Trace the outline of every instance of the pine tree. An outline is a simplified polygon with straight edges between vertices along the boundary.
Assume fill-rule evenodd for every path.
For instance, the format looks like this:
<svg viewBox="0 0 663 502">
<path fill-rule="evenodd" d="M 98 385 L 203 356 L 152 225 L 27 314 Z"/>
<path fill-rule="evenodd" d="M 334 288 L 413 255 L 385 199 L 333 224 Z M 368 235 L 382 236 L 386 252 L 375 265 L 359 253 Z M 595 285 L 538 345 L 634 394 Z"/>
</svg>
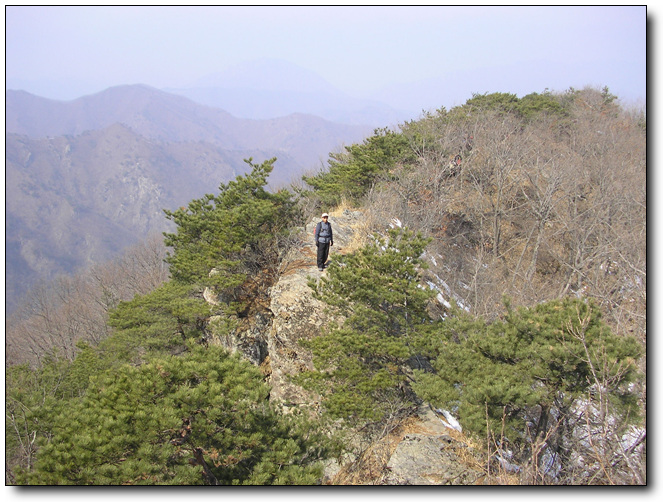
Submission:
<svg viewBox="0 0 663 502">
<path fill-rule="evenodd" d="M 180 283 L 170 280 L 149 294 L 137 296 L 131 301 L 121 303 L 110 313 L 109 323 L 115 330 L 114 335 L 101 342 L 98 348 L 99 352 L 106 354 L 105 358 L 113 361 L 138 363 L 145 354 L 153 352 L 158 353 L 167 353 L 181 351 L 187 339 L 201 339 L 207 318 L 211 315 L 210 306 L 203 298 L 199 287 Z"/>
<path fill-rule="evenodd" d="M 140 366 L 124 365 L 95 379 L 85 397 L 60 408 L 55 417 L 51 438 L 43 445 L 34 469 L 19 476 L 19 482 L 30 484 L 83 484 L 106 485 L 135 484 L 310 484 L 318 481 L 322 472 L 318 460 L 324 456 L 326 442 L 322 436 L 309 432 L 305 436 L 302 421 L 277 415 L 268 403 L 269 390 L 257 368 L 219 347 L 206 348 L 190 345 L 190 351 L 186 356 L 158 358 Z"/>
<path fill-rule="evenodd" d="M 455 411 L 465 429 L 484 438 L 487 426 L 493 440 L 500 444 L 508 438 L 509 449 L 515 449 L 521 461 L 527 461 L 534 445 L 544 443 L 564 467 L 571 457 L 570 445 L 575 428 L 590 423 L 586 403 L 592 403 L 598 394 L 608 406 L 601 411 L 612 416 L 611 420 L 634 421 L 638 415 L 635 391 L 629 385 L 639 379 L 636 361 L 642 352 L 635 338 L 615 336 L 601 320 L 600 312 L 592 302 L 570 298 L 541 304 L 531 308 L 510 309 L 505 318 L 489 324 L 458 311 L 455 316 L 442 323 L 434 342 L 429 340 L 429 347 L 437 346 L 433 365 L 435 373 L 417 372 L 416 392 L 437 407 Z"/>
<path fill-rule="evenodd" d="M 217 287 L 219 291 L 230 290 L 244 283 L 247 273 L 247 261 L 258 259 L 257 267 L 264 266 L 259 259 L 274 256 L 267 251 L 274 248 L 275 235 L 288 229 L 297 213 L 291 194 L 285 190 L 272 193 L 266 190 L 267 178 L 273 169 L 275 158 L 256 166 L 251 159 L 246 160 L 253 170 L 248 174 L 240 176 L 226 184 L 221 184 L 217 195 L 208 194 L 190 202 L 187 208 L 181 208 L 175 211 L 165 211 L 166 216 L 177 225 L 177 233 L 165 233 L 165 244 L 173 249 L 167 258 L 173 280 L 183 283 Z"/>
<path fill-rule="evenodd" d="M 304 176 L 303 180 L 310 186 L 325 205 L 333 206 L 346 199 L 356 202 L 364 196 L 377 180 L 378 176 L 386 173 L 399 162 L 412 155 L 407 140 L 403 135 L 385 128 L 375 130 L 375 134 L 367 139 L 361 144 L 356 144 L 346 147 L 343 153 L 330 153 L 329 170 L 314 176 Z"/>
<path fill-rule="evenodd" d="M 411 405 L 404 364 L 415 351 L 417 338 L 430 321 L 426 308 L 433 293 L 419 286 L 419 271 L 424 265 L 420 258 L 428 240 L 407 230 L 396 229 L 390 231 L 386 239 L 375 236 L 375 240 L 357 252 L 339 257 L 329 268 L 327 275 L 317 283 L 311 283 L 316 297 L 337 309 L 344 318 L 342 325 L 333 325 L 319 337 L 305 343 L 313 352 L 315 371 L 303 374 L 300 382 L 322 393 L 327 411 L 333 416 L 354 420 L 383 422 Z"/>
<path fill-rule="evenodd" d="M 50 356 L 44 358 L 40 367 L 31 369 L 27 364 L 7 367 L 5 375 L 5 436 L 6 480 L 14 479 L 16 470 L 32 468 L 38 451 L 38 440 L 49 434 L 56 424 L 53 420 L 54 411 L 70 401 L 70 395 L 63 384 L 67 377 L 68 362 L 60 358 Z"/>
</svg>

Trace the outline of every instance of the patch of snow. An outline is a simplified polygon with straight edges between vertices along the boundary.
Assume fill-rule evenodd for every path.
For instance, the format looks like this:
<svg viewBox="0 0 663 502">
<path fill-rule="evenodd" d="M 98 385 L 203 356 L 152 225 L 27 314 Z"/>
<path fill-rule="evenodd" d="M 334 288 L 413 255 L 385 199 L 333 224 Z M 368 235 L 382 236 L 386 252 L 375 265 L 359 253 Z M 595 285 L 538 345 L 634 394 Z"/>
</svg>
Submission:
<svg viewBox="0 0 663 502">
<path fill-rule="evenodd" d="M 445 300 L 441 293 L 439 293 L 436 298 L 441 303 L 446 307 L 449 308 L 451 308 L 451 304 Z"/>
<path fill-rule="evenodd" d="M 508 461 L 504 456 L 500 455 L 496 455 L 495 457 L 505 471 L 511 473 L 516 473 L 520 471 L 521 467 L 515 464 Z"/>
<path fill-rule="evenodd" d="M 449 411 L 440 409 L 436 409 L 435 411 L 438 415 L 440 414 L 445 417 L 446 421 L 438 417 L 442 424 L 448 428 L 450 428 L 462 432 L 462 428 L 459 422 L 453 417 Z"/>
<path fill-rule="evenodd" d="M 442 413 L 448 422 L 451 428 L 452 428 L 460 432 L 462 432 L 462 428 L 459 422 L 446 410 L 442 410 Z"/>
<path fill-rule="evenodd" d="M 632 426 L 621 438 L 620 444 L 623 450 L 627 451 L 630 449 L 635 447 L 638 443 L 644 436 L 646 434 L 646 430 L 638 427 Z"/>
<path fill-rule="evenodd" d="M 437 274 L 433 274 L 435 278 L 438 283 L 427 281 L 429 288 L 438 291 L 437 300 L 448 308 L 452 307 L 450 304 L 444 297 L 445 291 L 447 295 L 453 297 L 459 307 L 468 312 L 470 311 L 470 307 L 464 304 L 464 302 L 458 297 L 452 293 L 451 289 L 445 281 L 440 278 Z"/>
</svg>

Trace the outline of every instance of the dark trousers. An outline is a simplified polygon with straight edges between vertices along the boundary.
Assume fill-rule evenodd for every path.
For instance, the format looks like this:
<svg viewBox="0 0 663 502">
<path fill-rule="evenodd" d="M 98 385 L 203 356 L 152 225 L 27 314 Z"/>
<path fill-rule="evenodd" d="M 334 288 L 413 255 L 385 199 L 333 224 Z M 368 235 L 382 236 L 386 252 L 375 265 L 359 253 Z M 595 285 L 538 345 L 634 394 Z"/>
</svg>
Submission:
<svg viewBox="0 0 663 502">
<path fill-rule="evenodd" d="M 317 264 L 319 269 L 323 269 L 329 255 L 330 243 L 323 243 L 319 242 L 317 250 Z"/>
</svg>

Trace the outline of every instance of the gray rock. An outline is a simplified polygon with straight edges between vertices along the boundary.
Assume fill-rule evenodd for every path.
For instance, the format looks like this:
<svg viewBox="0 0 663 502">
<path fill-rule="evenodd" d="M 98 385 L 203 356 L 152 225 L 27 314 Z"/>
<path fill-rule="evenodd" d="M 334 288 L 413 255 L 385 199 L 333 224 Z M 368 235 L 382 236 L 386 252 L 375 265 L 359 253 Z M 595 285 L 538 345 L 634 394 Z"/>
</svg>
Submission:
<svg viewBox="0 0 663 502">
<path fill-rule="evenodd" d="M 331 320 L 325 304 L 313 297 L 309 281 L 318 279 L 326 272 L 319 272 L 316 263 L 316 248 L 313 241 L 313 232 L 319 218 L 314 218 L 304 228 L 299 238 L 301 245 L 291 251 L 282 265 L 278 280 L 269 290 L 268 302 L 264 309 L 243 319 L 232 333 L 216 341 L 233 350 L 241 352 L 248 360 L 260 366 L 272 388 L 270 399 L 282 405 L 284 410 L 296 407 L 317 411 L 319 405 L 317 397 L 308 393 L 289 378 L 313 367 L 311 352 L 300 345 L 300 341 L 318 336 Z M 325 471 L 324 484 L 449 485 L 476 484 L 483 474 L 463 461 L 471 452 L 459 441 L 453 439 L 454 430 L 428 406 L 423 406 L 417 412 L 416 427 L 399 439 L 394 450 L 391 444 L 378 445 L 381 452 L 394 451 L 391 455 L 377 459 L 378 470 L 352 478 L 344 477 L 345 472 L 361 472 L 362 457 L 354 457 L 340 462 L 328 461 Z M 330 256 L 331 260 L 349 250 L 359 229 L 365 228 L 362 212 L 345 210 L 340 216 L 330 217 L 334 231 L 334 244 Z M 213 304 L 217 299 L 208 294 L 208 301 Z M 463 449 L 468 455 L 458 455 Z"/>
<path fill-rule="evenodd" d="M 316 266 L 317 251 L 313 238 L 314 229 L 320 219 L 315 217 L 306 225 L 299 236 L 300 246 L 292 250 L 282 265 L 279 279 L 269 290 L 268 307 L 263 311 L 255 313 L 248 319 L 242 320 L 230 335 L 213 336 L 214 341 L 233 351 L 238 351 L 248 360 L 261 367 L 272 387 L 270 398 L 286 406 L 317 406 L 317 400 L 291 381 L 290 377 L 313 367 L 311 353 L 300 345 L 300 340 L 318 336 L 329 321 L 324 302 L 314 299 L 308 280 L 322 277 Z M 362 212 L 345 210 L 340 216 L 330 217 L 334 232 L 334 244 L 330 253 L 330 262 L 337 255 L 346 252 L 354 237 L 355 225 L 363 219 Z M 208 303 L 216 306 L 224 300 L 207 289 L 203 294 Z M 218 321 L 222 318 L 214 317 L 210 321 Z"/>
<path fill-rule="evenodd" d="M 472 453 L 465 444 L 453 438 L 451 429 L 427 406 L 421 406 L 417 413 L 418 423 L 417 432 L 405 434 L 392 454 L 386 466 L 386 473 L 380 483 L 390 485 L 468 485 L 477 484 L 484 474 L 470 465 L 460 457 L 471 458 Z M 459 457 L 460 452 L 465 454 Z"/>
<path fill-rule="evenodd" d="M 391 457 L 387 465 L 388 474 L 384 478 L 383 483 L 393 485 L 459 485 L 474 484 L 481 474 L 469 468 L 461 462 L 456 452 L 462 445 L 447 435 L 431 435 L 416 433 L 405 435 Z"/>
</svg>

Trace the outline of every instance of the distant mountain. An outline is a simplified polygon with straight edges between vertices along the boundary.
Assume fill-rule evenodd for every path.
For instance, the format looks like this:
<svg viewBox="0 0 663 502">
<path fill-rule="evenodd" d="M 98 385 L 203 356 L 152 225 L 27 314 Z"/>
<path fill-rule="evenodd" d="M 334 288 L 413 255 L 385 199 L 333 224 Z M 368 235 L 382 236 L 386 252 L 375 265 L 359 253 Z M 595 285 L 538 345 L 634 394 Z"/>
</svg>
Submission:
<svg viewBox="0 0 663 502">
<path fill-rule="evenodd" d="M 85 132 L 81 135 L 39 139 L 13 134 L 6 134 L 5 178 L 6 182 L 6 303 L 9 309 L 37 280 L 48 280 L 59 274 L 71 274 L 86 266 L 107 261 L 148 234 L 166 230 L 168 222 L 163 213 L 163 208 L 174 209 L 203 194 L 214 191 L 222 180 L 229 180 L 248 169 L 240 154 L 252 152 L 229 152 L 205 143 L 156 143 L 136 134 L 124 125 L 114 124 L 105 129 Z"/>
<path fill-rule="evenodd" d="M 337 124 L 314 116 L 301 114 L 263 121 L 237 118 L 223 110 L 195 103 L 189 99 L 142 85 L 114 87 L 96 94 L 65 102 L 50 100 L 32 95 L 23 91 L 6 90 L 6 131 L 26 135 L 33 138 L 64 135 L 76 135 L 85 131 L 101 129 L 115 123 L 123 123 L 138 134 L 150 139 L 162 141 L 206 141 L 225 149 L 237 150 L 258 148 L 290 155 L 288 144 L 299 153 L 292 158 L 299 164 L 299 169 L 308 169 L 328 154 L 371 133 L 372 127 Z"/>
<path fill-rule="evenodd" d="M 300 178 L 304 172 L 318 169 L 326 161 L 329 153 L 362 139 L 372 132 L 371 128 L 336 124 L 312 115 L 299 114 L 263 121 L 237 118 L 225 111 L 195 103 L 186 98 L 141 85 L 112 88 L 100 93 L 65 102 L 44 99 L 22 91 L 6 91 L 6 303 L 8 311 L 37 280 L 48 280 L 60 273 L 72 273 L 88 265 L 108 260 L 150 232 L 163 232 L 168 222 L 161 211 L 184 205 L 248 170 L 244 159 L 252 157 L 256 163 L 272 157 L 278 158 L 270 182 L 272 186 L 284 185 Z"/>
<path fill-rule="evenodd" d="M 315 115 L 334 122 L 375 127 L 391 126 L 413 118 L 412 112 L 394 109 L 381 101 L 355 98 L 340 91 L 314 72 L 282 60 L 261 59 L 240 64 L 223 71 L 203 77 L 185 88 L 167 89 L 168 92 L 184 96 L 199 103 L 223 109 L 238 117 L 257 119 L 266 119 L 282 117 L 296 112 Z"/>
<path fill-rule="evenodd" d="M 86 131 L 101 129 L 115 123 L 125 124 L 137 133 L 149 138 L 167 141 L 208 140 L 218 134 L 225 147 L 235 147 L 232 137 L 223 134 L 225 129 L 232 129 L 234 118 L 226 112 L 202 107 L 185 99 L 142 85 L 111 87 L 102 92 L 65 102 L 41 98 L 22 91 L 6 90 L 6 131 L 36 137 L 67 135 L 76 135 Z"/>
<path fill-rule="evenodd" d="M 331 94 L 340 93 L 337 89 L 321 76 L 310 70 L 284 60 L 265 58 L 261 58 L 251 61 L 246 61 L 230 67 L 222 71 L 207 75 L 195 81 L 190 87 L 213 87 L 246 88 L 258 90 L 304 92 L 323 94 Z"/>
</svg>

